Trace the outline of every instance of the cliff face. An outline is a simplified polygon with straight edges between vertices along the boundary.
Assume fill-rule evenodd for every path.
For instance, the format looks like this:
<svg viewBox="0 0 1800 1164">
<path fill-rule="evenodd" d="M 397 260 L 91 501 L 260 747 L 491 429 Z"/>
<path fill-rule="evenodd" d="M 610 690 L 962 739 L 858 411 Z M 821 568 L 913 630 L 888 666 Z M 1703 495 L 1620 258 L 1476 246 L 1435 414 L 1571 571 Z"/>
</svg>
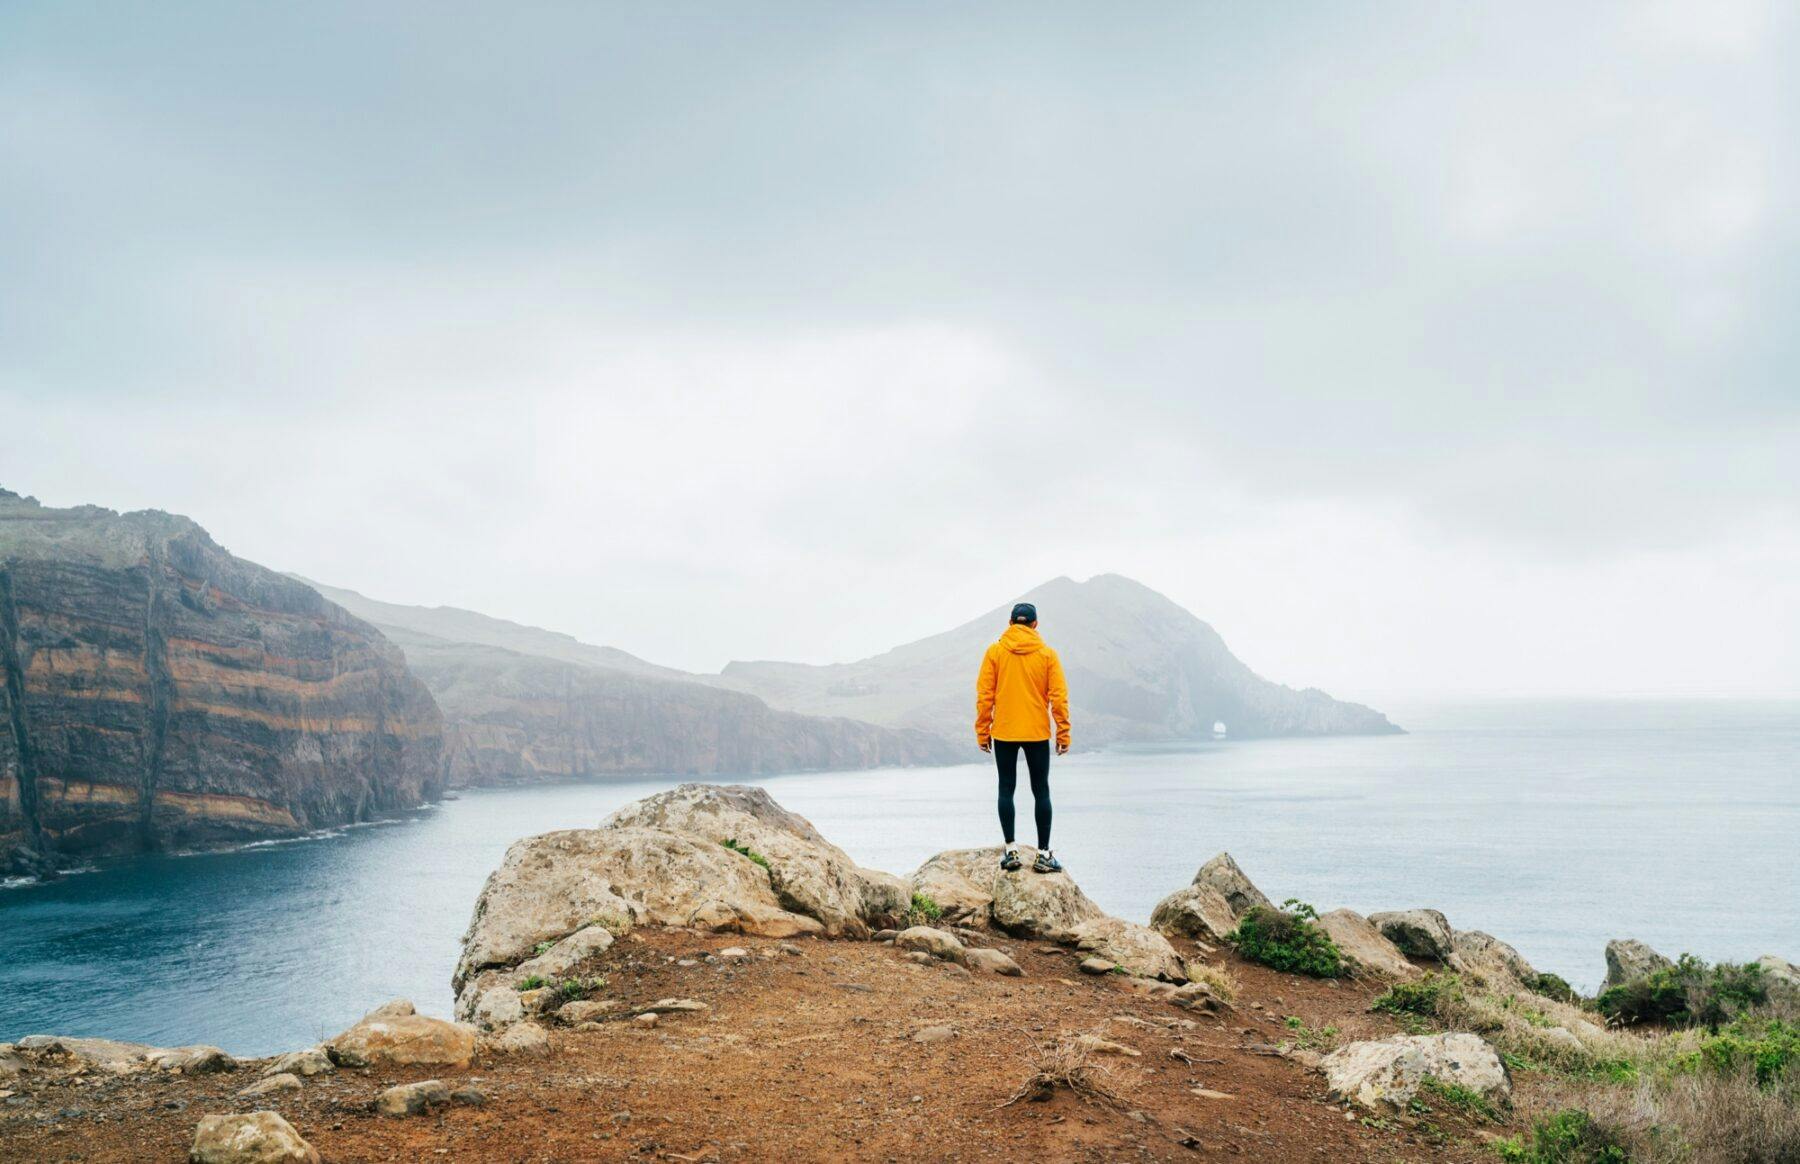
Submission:
<svg viewBox="0 0 1800 1164">
<path fill-rule="evenodd" d="M 1119 575 L 1100 575 L 1082 584 L 1060 577 L 1022 597 L 1039 605 L 1042 636 L 1060 653 L 1069 682 L 1076 746 L 1209 738 L 1217 721 L 1235 738 L 1399 732 L 1379 711 L 1338 700 L 1317 689 L 1298 690 L 1263 679 L 1234 656 L 1214 628 L 1157 592 Z M 773 662 L 733 662 L 718 679 L 723 685 L 759 695 L 776 707 L 819 714 L 846 715 L 892 726 L 917 728 L 959 741 L 972 739 L 975 676 L 984 650 L 1005 629 L 1010 603 L 960 627 L 859 662 L 826 666 Z"/>
<path fill-rule="evenodd" d="M 156 511 L 121 514 L 94 507 L 54 509 L 0 490 L 0 870 L 38 870 L 55 854 L 77 856 L 196 846 L 290 834 L 355 821 L 435 797 L 440 786 L 441 720 L 431 696 L 379 632 L 295 581 L 230 555 L 190 520 Z"/>
<path fill-rule="evenodd" d="M 883 728 L 842 718 L 810 716 L 775 710 L 758 698 L 689 681 L 671 680 L 604 667 L 584 666 L 479 644 L 450 642 L 389 625 L 383 631 L 404 650 L 409 667 L 429 686 L 445 716 L 445 769 L 451 787 L 490 785 L 613 773 L 660 773 L 685 775 L 754 774 L 952 762 L 954 758 L 942 741 L 921 732 Z"/>
</svg>

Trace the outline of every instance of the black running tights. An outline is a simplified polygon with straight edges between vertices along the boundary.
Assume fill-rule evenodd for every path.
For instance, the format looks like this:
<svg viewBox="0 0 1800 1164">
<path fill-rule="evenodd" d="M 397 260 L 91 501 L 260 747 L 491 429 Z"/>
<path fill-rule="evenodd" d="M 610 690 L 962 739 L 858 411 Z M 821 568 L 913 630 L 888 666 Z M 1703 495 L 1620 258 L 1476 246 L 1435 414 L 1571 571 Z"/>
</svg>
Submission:
<svg viewBox="0 0 1800 1164">
<path fill-rule="evenodd" d="M 1025 757 L 1034 801 L 1038 849 L 1048 849 L 1050 845 L 1052 810 L 1049 786 L 1050 740 L 1020 742 L 994 739 L 991 743 L 999 774 L 998 810 L 1005 840 L 1009 845 L 1015 841 L 1015 819 L 1014 796 L 1017 779 L 1017 760 L 1022 751 Z"/>
</svg>

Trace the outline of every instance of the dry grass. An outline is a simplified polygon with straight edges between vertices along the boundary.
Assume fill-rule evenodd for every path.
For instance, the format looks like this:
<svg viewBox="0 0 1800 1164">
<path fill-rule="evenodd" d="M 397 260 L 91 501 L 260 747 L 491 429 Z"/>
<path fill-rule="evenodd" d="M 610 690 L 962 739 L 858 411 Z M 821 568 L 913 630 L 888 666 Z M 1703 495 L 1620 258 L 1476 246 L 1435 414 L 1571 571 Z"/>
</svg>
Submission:
<svg viewBox="0 0 1800 1164">
<path fill-rule="evenodd" d="M 1485 1037 L 1500 1050 L 1542 1069 L 1582 1074 L 1623 1066 L 1639 1067 L 1666 1057 L 1662 1037 L 1630 1034 L 1600 1026 L 1593 1015 L 1571 1005 L 1527 992 L 1482 993 L 1467 990 L 1440 997 L 1436 1017 L 1446 1028 L 1471 1031 Z"/>
<path fill-rule="evenodd" d="M 1558 1108 L 1580 1108 L 1627 1150 L 1632 1164 L 1781 1164 L 1800 1160 L 1800 1083 L 1792 1080 L 1774 1088 L 1760 1088 L 1748 1070 L 1737 1073 L 1693 1073 L 1647 1077 L 1637 1085 L 1573 1084 L 1535 1098 L 1528 1113 L 1532 1121 Z"/>
<path fill-rule="evenodd" d="M 1227 967 L 1211 965 L 1194 960 L 1184 962 L 1187 972 L 1191 980 L 1205 984 L 1221 1001 L 1232 1002 L 1241 990 L 1241 985 L 1235 976 Z"/>
<path fill-rule="evenodd" d="M 1127 1106 L 1114 1088 L 1110 1071 L 1092 1062 L 1089 1048 L 1068 1037 L 1041 1045 L 1033 1063 L 1031 1072 L 1012 1095 L 999 1106 L 1006 1107 L 1022 1101 L 1040 1102 L 1050 1100 L 1059 1088 L 1067 1090 L 1083 1100 L 1122 1110 Z"/>
</svg>

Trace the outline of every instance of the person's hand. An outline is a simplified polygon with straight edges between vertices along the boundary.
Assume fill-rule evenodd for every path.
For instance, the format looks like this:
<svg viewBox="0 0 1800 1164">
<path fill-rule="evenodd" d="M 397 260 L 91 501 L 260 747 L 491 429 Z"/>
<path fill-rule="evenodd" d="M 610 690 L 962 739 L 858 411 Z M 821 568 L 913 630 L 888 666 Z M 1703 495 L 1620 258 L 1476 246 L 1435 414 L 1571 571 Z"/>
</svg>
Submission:
<svg viewBox="0 0 1800 1164">
<path fill-rule="evenodd" d="M 987 740 L 978 741 L 978 746 L 981 752 L 988 753 L 991 751 L 991 741 Z"/>
<path fill-rule="evenodd" d="M 1070 746 L 1068 743 L 1059 742 L 1056 746 L 1056 753 L 1059 755 L 1063 755 L 1068 753 Z"/>
</svg>

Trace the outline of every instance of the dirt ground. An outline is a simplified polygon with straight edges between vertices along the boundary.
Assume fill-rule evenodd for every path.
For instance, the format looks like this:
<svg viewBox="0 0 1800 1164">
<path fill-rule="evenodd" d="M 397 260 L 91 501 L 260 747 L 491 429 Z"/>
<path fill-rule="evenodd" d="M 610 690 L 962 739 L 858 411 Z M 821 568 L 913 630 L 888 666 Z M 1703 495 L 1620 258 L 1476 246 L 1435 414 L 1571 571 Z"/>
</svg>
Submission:
<svg viewBox="0 0 1800 1164">
<path fill-rule="evenodd" d="M 1281 1042 L 1377 1037 L 1395 1029 L 1367 1008 L 1377 986 L 1298 979 L 1220 955 L 1244 986 L 1233 1010 L 1217 1017 L 1137 995 L 1119 976 L 1084 977 L 1073 952 L 1026 940 L 991 939 L 1025 969 L 1023 979 L 913 964 L 880 942 L 800 941 L 798 955 L 780 953 L 780 942 L 680 931 L 641 931 L 618 943 L 587 970 L 608 976 L 606 995 L 635 1005 L 675 995 L 708 1003 L 707 1011 L 664 1016 L 654 1028 L 621 1021 L 586 1031 L 554 1029 L 549 1057 L 481 1055 L 468 1071 L 344 1070 L 306 1080 L 302 1090 L 248 1100 L 234 1097 L 258 1070 L 188 1078 L 158 1074 L 9 1081 L 13 1096 L 0 1101 L 0 1161 L 184 1161 L 201 1114 L 272 1109 L 284 1115 L 329 1161 L 938 1160 L 1093 1161 L 1231 1159 L 1262 1161 L 1492 1161 L 1483 1141 L 1507 1130 L 1441 1111 L 1378 1120 L 1329 1100 L 1319 1073 L 1272 1051 Z M 1090 1059 L 1117 1104 L 1067 1093 L 1010 1103 L 1046 1045 L 1084 1032 L 1128 1046 L 1140 1055 L 1093 1054 Z M 482 1089 L 488 1100 L 409 1118 L 377 1116 L 370 1102 L 384 1087 L 428 1077 Z M 920 1029 L 952 1027 L 943 1041 L 915 1041 Z M 748 948 L 748 960 L 718 959 L 717 950 Z"/>
</svg>

